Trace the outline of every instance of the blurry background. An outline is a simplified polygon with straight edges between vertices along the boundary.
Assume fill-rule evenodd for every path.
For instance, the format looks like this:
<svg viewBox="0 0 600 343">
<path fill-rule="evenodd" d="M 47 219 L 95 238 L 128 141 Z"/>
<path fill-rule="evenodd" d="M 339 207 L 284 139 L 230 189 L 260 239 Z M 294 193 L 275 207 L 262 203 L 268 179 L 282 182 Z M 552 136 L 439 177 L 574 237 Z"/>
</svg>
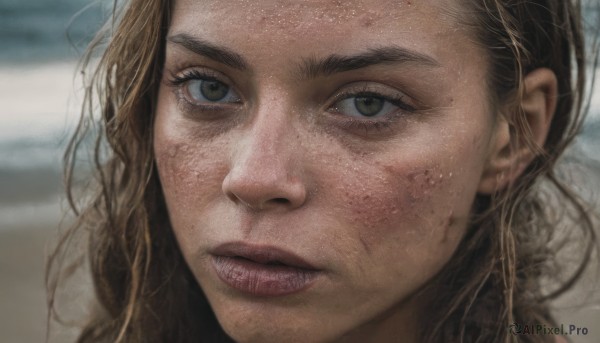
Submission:
<svg viewBox="0 0 600 343">
<path fill-rule="evenodd" d="M 107 5 L 94 4 L 89 0 L 0 0 L 0 253 L 0 342 L 44 342 L 46 327 L 46 301 L 44 287 L 44 269 L 46 253 L 56 235 L 58 225 L 66 208 L 64 204 L 61 174 L 62 153 L 78 117 L 81 91 L 80 81 L 75 77 L 76 61 L 86 44 L 101 25 Z"/>
<path fill-rule="evenodd" d="M 62 153 L 78 117 L 81 97 L 81 87 L 75 72 L 77 59 L 87 43 L 106 17 L 112 1 L 105 1 L 101 4 L 85 0 L 0 0 L 0 271 L 0 342 L 43 342 L 45 334 L 46 308 L 43 275 L 46 255 L 66 208 L 63 195 L 61 172 Z M 600 292 L 597 269 L 591 272 L 579 291 L 571 294 L 559 303 L 559 322 L 587 327 L 590 331 L 588 336 L 577 337 L 574 342 L 600 343 L 600 308 L 598 302 L 592 301 Z M 571 156 L 585 155 L 586 164 L 580 179 L 589 196 L 597 200 L 600 193 L 600 87 L 596 87 L 591 112 L 582 135 L 570 152 Z M 587 11 L 588 20 L 598 21 L 598 12 Z M 581 303 L 589 305 L 583 310 L 579 309 Z"/>
</svg>

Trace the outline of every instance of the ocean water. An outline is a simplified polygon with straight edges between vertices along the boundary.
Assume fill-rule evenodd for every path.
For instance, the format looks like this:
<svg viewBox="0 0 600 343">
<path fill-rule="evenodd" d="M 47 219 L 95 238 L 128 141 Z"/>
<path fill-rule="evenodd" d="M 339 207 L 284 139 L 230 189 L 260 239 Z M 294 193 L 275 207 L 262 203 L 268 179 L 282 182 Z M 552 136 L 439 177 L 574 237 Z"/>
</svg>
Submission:
<svg viewBox="0 0 600 343">
<path fill-rule="evenodd" d="M 55 228 L 63 211 L 62 190 L 62 155 L 77 119 L 81 86 L 75 80 L 75 62 L 83 50 L 105 19 L 110 1 L 72 0 L 0 0 L 0 83 L 0 231 L 46 223 L 50 229 Z"/>
<path fill-rule="evenodd" d="M 105 19 L 113 1 L 65 0 L 0 0 L 0 41 L 4 47 L 0 51 L 0 222 L 3 216 L 1 208 L 20 206 L 22 201 L 54 201 L 56 192 L 60 191 L 60 174 L 62 154 L 78 117 L 81 88 L 75 77 L 74 62 Z M 575 148 L 592 160 L 600 162 L 600 87 L 596 87 L 588 120 Z M 600 23 L 600 17 L 598 11 L 586 11 L 588 21 Z M 595 73 L 600 81 L 600 69 Z"/>
<path fill-rule="evenodd" d="M 0 51 L 0 63 L 7 64 L 41 63 L 53 60 L 74 59 L 81 52 L 102 23 L 106 16 L 109 1 L 71 0 L 0 0 L 0 41 L 3 47 Z"/>
</svg>

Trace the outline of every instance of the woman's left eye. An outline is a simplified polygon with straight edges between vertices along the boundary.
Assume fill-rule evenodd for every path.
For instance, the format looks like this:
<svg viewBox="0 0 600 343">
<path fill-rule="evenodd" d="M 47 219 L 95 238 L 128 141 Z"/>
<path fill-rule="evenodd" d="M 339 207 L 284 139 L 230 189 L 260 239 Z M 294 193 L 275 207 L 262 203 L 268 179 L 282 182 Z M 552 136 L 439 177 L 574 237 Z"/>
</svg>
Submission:
<svg viewBox="0 0 600 343">
<path fill-rule="evenodd" d="M 398 103 L 398 100 L 393 100 L 377 94 L 357 94 L 345 98 L 336 102 L 331 108 L 332 111 L 337 113 L 359 118 L 371 118 L 385 116 L 395 112 L 400 109 L 410 111 L 411 109 Z"/>
</svg>

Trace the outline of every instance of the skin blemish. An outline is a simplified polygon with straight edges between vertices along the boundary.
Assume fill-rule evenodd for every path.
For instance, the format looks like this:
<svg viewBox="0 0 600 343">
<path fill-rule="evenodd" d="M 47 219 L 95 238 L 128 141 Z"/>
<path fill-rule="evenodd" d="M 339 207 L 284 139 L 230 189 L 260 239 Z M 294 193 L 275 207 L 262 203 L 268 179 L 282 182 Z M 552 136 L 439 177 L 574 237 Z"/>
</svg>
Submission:
<svg viewBox="0 0 600 343">
<path fill-rule="evenodd" d="M 442 237 L 441 242 L 443 244 L 448 242 L 449 238 L 449 233 L 452 228 L 456 223 L 457 221 L 455 217 L 454 216 L 454 212 L 451 210 L 444 223 L 442 223 L 442 227 L 444 228 Z"/>
<path fill-rule="evenodd" d="M 373 17 L 369 16 L 364 16 L 361 20 L 360 22 L 363 27 L 367 28 L 373 25 L 374 20 Z"/>
<path fill-rule="evenodd" d="M 365 238 L 363 234 L 359 234 L 359 239 L 363 247 L 367 254 L 371 255 L 371 250 L 370 245 Z"/>
<path fill-rule="evenodd" d="M 443 179 L 443 175 L 435 170 L 437 169 L 421 169 L 410 172 L 407 176 L 407 194 L 409 197 L 411 203 L 415 203 L 430 196 L 434 189 Z"/>
</svg>

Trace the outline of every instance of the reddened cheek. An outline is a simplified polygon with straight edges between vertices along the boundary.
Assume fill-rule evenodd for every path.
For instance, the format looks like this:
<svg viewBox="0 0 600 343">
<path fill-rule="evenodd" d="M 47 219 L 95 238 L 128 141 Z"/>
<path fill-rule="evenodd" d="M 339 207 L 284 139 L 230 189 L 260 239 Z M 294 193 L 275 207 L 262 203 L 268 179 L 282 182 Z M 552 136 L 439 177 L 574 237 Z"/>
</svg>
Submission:
<svg viewBox="0 0 600 343">
<path fill-rule="evenodd" d="M 389 165 L 374 164 L 374 170 L 368 170 L 363 174 L 358 174 L 355 180 L 348 180 L 340 186 L 348 215 L 349 224 L 358 228 L 357 235 L 362 245 L 367 252 L 374 250 L 377 245 L 389 245 L 392 240 L 397 249 L 404 249 L 409 245 L 419 244 L 429 239 L 433 236 L 439 235 L 440 241 L 449 235 L 444 231 L 458 222 L 454 217 L 454 210 L 445 203 L 452 203 L 453 193 L 450 188 L 453 173 L 441 170 L 438 166 L 424 166 L 416 169 L 413 164 Z M 371 178 L 362 178 L 366 175 L 371 175 Z"/>
</svg>

